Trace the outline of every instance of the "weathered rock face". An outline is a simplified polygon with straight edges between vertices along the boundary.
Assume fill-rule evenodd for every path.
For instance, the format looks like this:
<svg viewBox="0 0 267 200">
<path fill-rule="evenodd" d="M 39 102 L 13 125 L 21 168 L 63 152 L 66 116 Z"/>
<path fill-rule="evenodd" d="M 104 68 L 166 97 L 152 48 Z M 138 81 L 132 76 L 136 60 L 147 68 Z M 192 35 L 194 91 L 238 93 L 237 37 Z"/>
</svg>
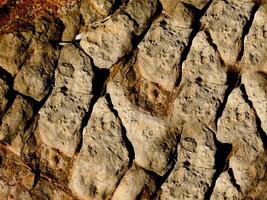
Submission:
<svg viewBox="0 0 267 200">
<path fill-rule="evenodd" d="M 61 1 L 51 0 L 41 4 L 41 1 L 25 1 L 7 0 L 0 2 L 0 182 L 0 199 L 6 200 L 10 199 L 93 200 L 110 199 L 114 200 L 157 199 L 163 200 L 228 199 L 233 200 L 244 199 L 266 199 L 267 187 L 267 41 L 267 1 L 203 0 L 67 0 Z"/>
</svg>

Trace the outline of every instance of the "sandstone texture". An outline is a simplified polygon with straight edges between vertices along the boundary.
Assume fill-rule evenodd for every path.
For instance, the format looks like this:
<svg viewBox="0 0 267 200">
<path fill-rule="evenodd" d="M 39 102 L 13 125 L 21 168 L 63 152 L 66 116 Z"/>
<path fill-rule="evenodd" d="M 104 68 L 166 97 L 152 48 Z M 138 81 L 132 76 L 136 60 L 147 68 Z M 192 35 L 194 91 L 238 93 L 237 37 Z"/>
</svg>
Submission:
<svg viewBox="0 0 267 200">
<path fill-rule="evenodd" d="M 267 2 L 256 0 L 71 0 L 57 1 L 3 0 L 0 4 L 0 200 L 34 200 L 38 199 L 61 200 L 246 200 L 267 200 Z"/>
</svg>

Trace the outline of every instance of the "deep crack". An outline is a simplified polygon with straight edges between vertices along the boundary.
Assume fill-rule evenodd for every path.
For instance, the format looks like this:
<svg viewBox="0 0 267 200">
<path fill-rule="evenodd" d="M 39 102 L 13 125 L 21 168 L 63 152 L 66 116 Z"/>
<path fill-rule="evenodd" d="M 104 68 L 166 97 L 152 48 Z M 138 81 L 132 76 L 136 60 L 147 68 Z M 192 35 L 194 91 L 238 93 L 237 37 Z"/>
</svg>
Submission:
<svg viewBox="0 0 267 200">
<path fill-rule="evenodd" d="M 229 97 L 232 92 L 240 83 L 240 72 L 233 70 L 229 69 L 227 73 L 227 84 L 228 86 L 226 90 L 225 91 L 224 97 L 222 102 L 219 106 L 216 112 L 215 121 L 214 119 L 216 130 L 218 127 L 218 122 L 222 115 L 227 103 Z"/>
<path fill-rule="evenodd" d="M 211 184 L 205 194 L 205 200 L 210 200 L 212 194 L 216 185 L 216 182 L 220 175 L 228 168 L 229 162 L 228 158 L 231 153 L 233 148 L 232 144 L 224 143 L 219 142 L 216 137 L 216 133 L 212 131 L 215 144 L 217 150 L 215 156 L 215 168 L 216 170 L 213 176 Z"/>
<path fill-rule="evenodd" d="M 229 177 L 230 175 L 230 180 L 234 187 L 240 192 L 241 191 L 241 187 L 240 186 L 236 181 L 233 171 L 232 167 L 231 169 L 230 167 L 228 170 Z"/>
<path fill-rule="evenodd" d="M 94 76 L 92 82 L 92 94 L 93 96 L 91 100 L 90 101 L 89 109 L 88 110 L 85 114 L 82 120 L 80 130 L 79 129 L 80 136 L 80 140 L 76 148 L 76 153 L 79 153 L 82 147 L 83 141 L 83 131 L 84 129 L 87 125 L 90 119 L 91 115 L 93 111 L 93 108 L 98 99 L 100 98 L 102 94 L 102 90 L 107 79 L 109 75 L 109 70 L 107 69 L 101 69 L 93 65 L 93 62 L 92 64 L 92 69 L 94 73 Z"/>
<path fill-rule="evenodd" d="M 261 125 L 261 121 L 258 115 L 257 114 L 256 110 L 253 105 L 253 103 L 249 98 L 246 91 L 245 86 L 246 85 L 242 84 L 240 85 L 240 89 L 242 93 L 243 98 L 245 101 L 250 107 L 254 112 L 256 120 L 256 126 L 258 134 L 260 137 L 263 143 L 264 149 L 267 150 L 267 135 L 263 129 Z"/>
<path fill-rule="evenodd" d="M 202 26 L 200 21 L 204 14 L 206 13 L 213 1 L 214 0 L 210 0 L 203 8 L 203 9 L 200 10 L 196 8 L 192 5 L 191 4 L 183 3 L 184 6 L 193 11 L 193 13 L 195 13 L 194 19 L 192 25 L 191 25 L 193 29 L 191 33 L 190 34 L 188 43 L 184 50 L 182 51 L 180 60 L 178 64 L 178 67 L 181 68 L 183 64 L 186 60 L 189 54 L 194 39 L 201 29 Z M 182 80 L 182 75 L 183 71 L 184 70 L 180 69 L 179 75 L 176 81 L 175 86 L 179 86 Z"/>
<path fill-rule="evenodd" d="M 113 114 L 114 112 L 115 117 L 119 120 L 122 132 L 122 138 L 125 143 L 125 145 L 128 151 L 129 163 L 129 168 L 131 167 L 135 158 L 135 153 L 134 148 L 130 140 L 128 139 L 127 134 L 126 128 L 125 128 L 121 119 L 119 115 L 117 110 L 114 107 L 111 99 L 110 94 L 107 93 L 105 96 L 106 101 L 107 99 L 108 105 L 109 107 L 112 112 Z"/>
<path fill-rule="evenodd" d="M 243 32 L 240 41 L 241 39 L 241 47 L 237 57 L 237 61 L 240 62 L 244 54 L 245 38 L 248 34 L 254 20 L 256 12 L 257 12 L 260 6 L 260 3 L 256 1 L 251 11 L 251 14 L 249 19 L 243 28 Z"/>
</svg>

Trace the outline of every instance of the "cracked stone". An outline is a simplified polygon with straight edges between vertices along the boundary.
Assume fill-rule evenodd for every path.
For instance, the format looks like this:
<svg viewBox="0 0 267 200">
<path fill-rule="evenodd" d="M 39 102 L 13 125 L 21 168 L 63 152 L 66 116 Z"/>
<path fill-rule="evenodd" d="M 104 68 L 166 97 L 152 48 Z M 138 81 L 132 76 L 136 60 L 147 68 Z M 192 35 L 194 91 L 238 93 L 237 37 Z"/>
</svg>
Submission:
<svg viewBox="0 0 267 200">
<path fill-rule="evenodd" d="M 20 95 L 17 95 L 14 101 L 2 119 L 2 122 L 0 126 L 0 139 L 1 141 L 5 141 L 9 143 L 15 138 L 17 134 L 24 133 L 25 130 L 28 122 L 32 119 L 33 115 L 33 102 L 24 98 Z"/>
<path fill-rule="evenodd" d="M 188 4 L 188 5 L 192 5 L 192 6 L 196 7 L 196 8 L 201 10 L 202 9 L 207 5 L 210 0 L 182 0 L 182 2 Z"/>
<path fill-rule="evenodd" d="M 79 27 L 81 18 L 78 10 L 78 6 L 76 5 L 74 10 L 70 13 L 67 14 L 69 15 L 64 15 L 60 17 L 60 18 L 64 24 L 65 28 L 62 34 L 62 41 L 70 41 L 74 40 L 79 30 L 80 26 Z"/>
<path fill-rule="evenodd" d="M 266 119 L 267 113 L 267 101 L 266 103 L 267 95 L 267 75 L 263 73 L 247 73 L 242 75 L 242 83 L 244 83 L 245 87 L 249 100 L 251 100 L 259 118 L 260 118 L 262 128 L 267 135 L 267 117 Z"/>
<path fill-rule="evenodd" d="M 98 26 L 89 28 L 86 32 L 82 34 L 82 39 L 80 43 L 81 47 L 86 51 L 86 53 L 92 57 L 96 66 L 100 68 L 110 68 L 114 64 L 121 58 L 132 50 L 132 38 L 135 31 L 142 32 L 147 25 L 141 23 L 147 22 L 154 14 L 153 10 L 155 10 L 154 7 L 144 6 L 153 0 L 145 1 L 133 0 L 124 10 L 126 13 L 128 8 L 129 15 L 131 15 L 131 7 L 136 6 L 140 7 L 140 3 L 142 3 L 142 12 L 134 13 L 133 17 L 132 15 L 133 21 L 126 15 L 121 12 L 116 15 L 112 17 L 102 24 Z M 135 23 L 137 23 L 139 22 L 142 24 L 138 24 L 138 27 L 135 27 Z"/>
<path fill-rule="evenodd" d="M 126 130 L 127 136 L 132 144 L 134 148 L 135 154 L 135 162 L 140 166 L 146 169 L 154 172 L 160 175 L 164 175 L 170 167 L 169 157 L 174 153 L 177 142 L 177 138 L 179 134 L 179 130 L 169 130 L 171 129 L 167 122 L 160 118 L 152 116 L 140 110 L 130 102 L 125 95 L 121 85 L 117 82 L 108 82 L 107 91 L 111 97 L 112 102 L 119 115 Z"/>
<path fill-rule="evenodd" d="M 259 199 L 265 199 L 266 197 L 267 179 L 267 174 L 266 170 L 267 164 L 267 159 L 266 152 L 264 152 L 264 153 L 258 156 L 255 161 L 250 168 L 256 178 L 256 181 L 254 182 L 252 187 L 250 191 L 246 194 L 244 196 L 248 198 Z"/>
<path fill-rule="evenodd" d="M 11 33 L 5 34 L 1 34 L 0 37 L 0 66 L 8 72 L 13 76 L 15 76 L 19 70 L 21 65 L 24 61 L 26 58 L 27 54 L 26 50 L 29 42 L 30 42 L 31 33 L 29 32 L 24 32 L 26 33 L 19 34 Z"/>
<path fill-rule="evenodd" d="M 205 194 L 211 184 L 213 176 L 215 172 L 215 160 L 216 148 L 213 133 L 203 125 L 198 122 L 193 122 L 184 125 L 183 131 L 181 137 L 180 143 L 178 145 L 178 155 L 176 163 L 174 168 L 164 184 L 161 186 L 162 191 L 160 199 L 164 200 L 185 199 L 205 199 Z"/>
<path fill-rule="evenodd" d="M 82 15 L 85 25 L 87 25 L 95 22 L 100 21 L 106 17 L 110 14 L 115 4 L 119 2 L 116 0 L 91 0 L 89 1 L 81 1 L 80 11 Z M 124 2 L 123 0 L 122 2 Z"/>
<path fill-rule="evenodd" d="M 162 10 L 161 18 L 163 18 L 164 19 L 163 15 L 164 17 L 165 15 L 165 19 L 168 24 L 168 25 L 174 29 L 179 27 L 182 28 L 192 28 L 193 23 L 194 19 L 194 13 L 189 9 L 179 0 L 160 0 L 161 3 L 163 7 L 163 12 Z M 164 25 L 164 20 L 161 21 L 163 22 L 159 25 Z"/>
<path fill-rule="evenodd" d="M 267 7 L 266 5 L 262 5 L 257 11 L 254 18 L 253 22 L 248 34 L 245 38 L 244 47 L 244 54 L 241 61 L 241 66 L 243 70 L 248 71 L 253 71 L 262 70 L 266 72 L 266 68 L 267 60 L 266 56 L 267 52 L 267 23 L 266 25 L 267 17 Z"/>
<path fill-rule="evenodd" d="M 168 91 L 172 91 L 174 88 L 177 80 L 179 76 L 180 69 L 179 62 L 181 59 L 181 54 L 184 50 L 189 40 L 190 32 L 191 34 L 192 29 L 186 28 L 176 27 L 168 23 L 171 20 L 161 17 L 156 21 L 155 21 L 147 34 L 142 42 L 138 45 L 139 53 L 137 54 L 137 58 L 136 65 L 138 65 L 140 72 L 144 78 L 150 81 L 158 84 Z"/>
<path fill-rule="evenodd" d="M 38 116 L 34 120 L 34 121 L 25 134 L 20 137 L 23 142 L 23 146 L 20 151 L 21 156 L 23 161 L 29 166 L 37 171 L 40 171 L 40 173 L 45 174 L 58 182 L 63 186 L 66 187 L 68 186 L 70 170 L 71 171 L 73 158 L 70 158 L 64 155 L 57 150 L 53 148 L 46 146 L 42 141 L 38 133 L 37 124 L 38 126 Z"/>
<path fill-rule="evenodd" d="M 209 84 L 213 84 L 225 86 L 226 85 L 227 79 L 226 67 L 224 66 L 219 57 L 218 53 L 211 45 L 208 37 L 203 31 L 199 31 L 193 40 L 192 45 L 188 54 L 187 58 L 183 64 L 183 78 L 193 81 L 197 81 L 201 83 L 203 82 Z"/>
<path fill-rule="evenodd" d="M 90 59 L 83 54 L 80 50 L 71 45 L 70 45 L 63 48 L 59 59 L 59 65 L 55 73 L 55 87 L 45 104 L 39 112 L 40 116 L 38 126 L 38 130 L 43 142 L 47 145 L 60 151 L 69 156 L 73 156 L 80 141 L 81 136 L 80 131 L 82 124 L 82 120 L 88 111 L 93 94 L 92 93 L 92 77 L 93 79 L 92 65 Z"/>
<path fill-rule="evenodd" d="M 17 199 L 24 199 L 28 200 L 32 199 L 29 190 L 32 189 L 34 182 L 34 173 L 32 173 L 30 169 L 23 163 L 21 161 L 18 156 L 15 155 L 10 151 L 1 145 L 0 148 L 0 158 L 1 162 L 0 175 L 0 198 L 3 199 L 8 199 L 12 198 Z"/>
<path fill-rule="evenodd" d="M 227 172 L 223 172 L 218 178 L 216 182 L 216 184 L 213 192 L 211 196 L 211 200 L 223 199 L 236 200 L 238 199 L 239 193 L 235 186 L 232 183 L 230 179 L 232 179 L 231 178 Z"/>
<path fill-rule="evenodd" d="M 43 4 L 44 0 L 1 0 L 0 6 L 0 52 L 0 200 L 13 199 L 33 200 L 40 199 L 65 200 L 140 199 L 164 199 L 168 200 L 221 199 L 266 199 L 267 167 L 266 145 L 267 129 L 266 114 L 267 34 L 266 24 L 267 8 L 266 0 L 111 0 L 49 0 L 48 4 Z"/>
<path fill-rule="evenodd" d="M 215 84 L 205 83 L 196 84 L 193 82 L 186 82 L 184 87 L 180 93 L 178 97 L 174 102 L 173 108 L 175 113 L 182 115 L 188 119 L 192 118 L 197 119 L 206 123 L 213 126 L 217 111 L 223 100 L 225 91 L 227 87 Z"/>
<path fill-rule="evenodd" d="M 57 55 L 55 51 L 52 46 L 48 43 L 43 43 L 37 39 L 32 39 L 29 49 L 32 53 L 27 61 L 23 65 L 21 69 L 16 76 L 14 80 L 14 89 L 24 95 L 29 96 L 33 98 L 38 101 L 41 101 L 48 93 L 51 88 L 51 83 L 55 66 L 56 68 Z"/>
<path fill-rule="evenodd" d="M 1 119 L 3 114 L 6 109 L 8 101 L 7 95 L 9 91 L 9 87 L 6 81 L 5 80 L 0 78 L 0 119 Z"/>
<path fill-rule="evenodd" d="M 141 35 L 142 33 L 145 29 L 150 20 L 150 19 L 154 14 L 155 13 L 157 8 L 158 0 L 149 0 L 145 1 L 141 0 L 131 0 L 127 5 L 124 11 L 125 12 L 132 17 L 129 17 L 134 20 L 135 25 L 137 25 L 137 28 L 135 28 L 134 33 L 136 35 Z"/>
<path fill-rule="evenodd" d="M 70 185 L 71 190 L 83 199 L 109 199 L 116 188 L 120 180 L 127 170 L 129 161 L 128 152 L 122 137 L 122 127 L 119 121 L 110 109 L 106 100 L 103 97 L 98 100 L 94 106 L 91 117 L 83 133 L 83 143 L 82 148 L 74 164 Z"/>
<path fill-rule="evenodd" d="M 246 192 L 253 181 L 255 181 L 253 176 L 249 168 L 254 161 L 256 157 L 264 151 L 263 142 L 260 137 L 257 129 L 255 113 L 253 111 L 245 101 L 243 97 L 242 93 L 239 88 L 235 88 L 228 98 L 226 106 L 221 117 L 218 122 L 217 138 L 220 142 L 224 143 L 228 143 L 237 145 L 238 149 L 236 153 L 231 157 L 229 162 L 229 166 L 233 171 L 234 177 L 242 192 Z"/>
<path fill-rule="evenodd" d="M 146 187 L 149 188 L 149 192 L 150 194 L 155 192 L 156 187 L 155 182 L 155 180 L 141 168 L 137 166 L 132 166 L 127 172 L 124 176 L 120 182 L 120 183 L 116 189 L 111 199 L 114 200 L 126 200 L 124 199 L 130 200 L 134 200 L 138 198 L 142 193 Z"/>
<path fill-rule="evenodd" d="M 223 59 L 227 64 L 231 65 L 235 65 L 240 49 L 240 44 L 242 43 L 241 39 L 242 37 L 243 29 L 247 22 L 250 17 L 251 13 L 254 3 L 250 3 L 241 1 L 229 0 L 224 1 L 218 0 L 214 0 L 210 6 L 207 12 L 201 20 L 201 24 L 210 31 L 211 36 L 214 42 L 217 46 L 220 53 Z"/>
<path fill-rule="evenodd" d="M 64 199 L 65 200 L 75 200 L 76 198 L 64 191 L 58 187 L 57 188 L 54 184 L 49 181 L 42 179 L 40 180 L 39 180 L 37 184 L 33 190 L 31 190 L 32 198 L 33 199 L 47 199 L 60 200 Z"/>
</svg>

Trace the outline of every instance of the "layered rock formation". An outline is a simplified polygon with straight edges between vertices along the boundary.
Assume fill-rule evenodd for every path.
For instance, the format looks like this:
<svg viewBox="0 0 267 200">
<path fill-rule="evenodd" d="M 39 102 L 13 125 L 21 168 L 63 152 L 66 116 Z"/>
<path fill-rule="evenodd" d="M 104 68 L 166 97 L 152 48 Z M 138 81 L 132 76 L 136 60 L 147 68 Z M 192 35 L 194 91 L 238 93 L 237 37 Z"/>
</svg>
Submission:
<svg viewBox="0 0 267 200">
<path fill-rule="evenodd" d="M 0 199 L 15 199 L 92 200 L 111 199 L 115 200 L 156 199 L 164 200 L 227 199 L 267 199 L 267 194 L 267 58 L 267 5 L 264 1 L 206 0 L 77 0 L 53 1 L 8 0 L 0 2 L 0 183 Z"/>
</svg>

